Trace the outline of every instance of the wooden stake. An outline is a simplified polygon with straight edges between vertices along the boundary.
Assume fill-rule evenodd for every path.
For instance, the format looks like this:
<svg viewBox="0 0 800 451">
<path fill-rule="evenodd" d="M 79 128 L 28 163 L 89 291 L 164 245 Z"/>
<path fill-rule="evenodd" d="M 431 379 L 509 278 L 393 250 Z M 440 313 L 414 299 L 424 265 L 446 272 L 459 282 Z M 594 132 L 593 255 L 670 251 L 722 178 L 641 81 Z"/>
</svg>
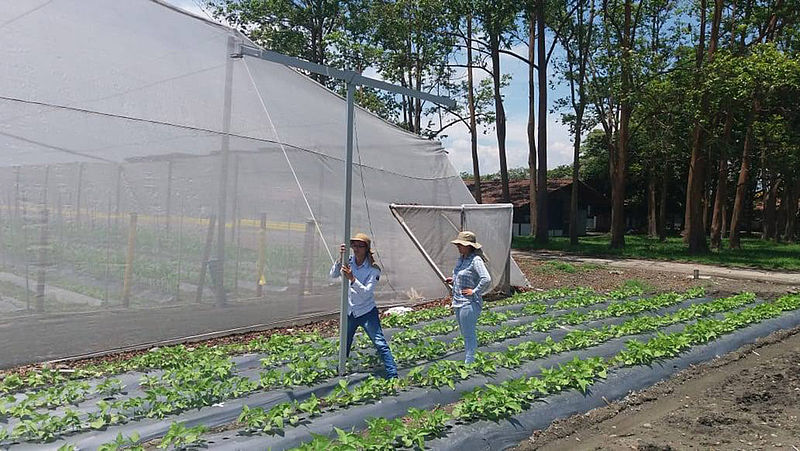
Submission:
<svg viewBox="0 0 800 451">
<path fill-rule="evenodd" d="M 123 284 L 123 292 L 122 301 L 123 307 L 128 308 L 130 304 L 130 299 L 131 281 L 133 270 L 135 243 L 137 228 L 137 213 L 133 212 L 130 215 L 130 220 L 127 253 Z"/>
<path fill-rule="evenodd" d="M 81 218 L 81 198 L 82 186 L 84 167 L 84 163 L 79 163 L 78 168 L 77 186 L 76 195 L 76 210 L 75 223 L 76 229 L 80 226 Z"/>
<path fill-rule="evenodd" d="M 42 212 L 40 227 L 39 260 L 38 264 L 37 285 L 37 289 L 35 298 L 36 302 L 36 312 L 43 313 L 45 309 L 44 300 L 45 302 L 45 286 L 47 250 L 47 242 L 48 236 L 47 232 L 48 226 L 48 211 L 46 207 L 43 207 Z"/>
<path fill-rule="evenodd" d="M 214 233 L 214 228 L 216 221 L 216 216 L 212 214 L 209 218 L 209 223 L 207 229 L 207 233 L 203 256 L 200 268 L 200 272 L 196 297 L 196 302 L 199 303 L 202 301 L 202 297 L 205 281 L 206 271 L 208 260 L 209 260 L 212 246 Z"/>
<path fill-rule="evenodd" d="M 262 213 L 261 218 L 260 225 L 259 238 L 258 259 L 256 289 L 257 296 L 259 297 L 263 296 L 263 285 L 265 282 L 265 276 L 266 244 L 266 213 Z"/>
</svg>

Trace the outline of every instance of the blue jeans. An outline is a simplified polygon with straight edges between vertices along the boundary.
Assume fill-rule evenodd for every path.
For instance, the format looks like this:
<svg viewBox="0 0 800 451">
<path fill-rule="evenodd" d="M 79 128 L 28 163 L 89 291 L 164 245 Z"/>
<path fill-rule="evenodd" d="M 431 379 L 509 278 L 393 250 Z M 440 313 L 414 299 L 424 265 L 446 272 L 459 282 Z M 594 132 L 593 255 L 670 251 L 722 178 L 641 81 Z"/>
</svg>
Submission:
<svg viewBox="0 0 800 451">
<path fill-rule="evenodd" d="M 386 371 L 387 378 L 397 378 L 397 367 L 388 344 L 383 334 L 379 319 L 377 308 L 373 308 L 370 312 L 355 318 L 352 314 L 348 315 L 347 342 L 347 355 L 349 358 L 350 350 L 357 327 L 361 326 L 375 346 L 378 353 L 383 361 Z"/>
<path fill-rule="evenodd" d="M 466 352 L 465 357 L 465 363 L 469 364 L 474 362 L 475 353 L 478 346 L 477 333 L 476 327 L 481 311 L 481 303 L 471 302 L 464 306 L 455 308 L 455 314 L 461 334 L 464 339 Z"/>
</svg>

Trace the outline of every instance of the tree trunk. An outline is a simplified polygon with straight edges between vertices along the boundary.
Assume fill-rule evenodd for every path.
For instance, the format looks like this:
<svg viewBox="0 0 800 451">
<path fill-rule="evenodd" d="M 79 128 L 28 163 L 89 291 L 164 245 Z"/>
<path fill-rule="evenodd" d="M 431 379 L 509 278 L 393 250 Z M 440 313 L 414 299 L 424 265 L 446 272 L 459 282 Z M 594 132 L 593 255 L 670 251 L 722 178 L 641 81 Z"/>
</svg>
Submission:
<svg viewBox="0 0 800 451">
<path fill-rule="evenodd" d="M 470 119 L 469 123 L 471 143 L 471 151 L 473 163 L 474 189 L 474 193 L 475 199 L 478 204 L 482 203 L 482 194 L 480 177 L 478 148 L 477 143 L 478 139 L 475 112 L 474 83 L 474 79 L 472 63 L 472 17 L 468 14 L 467 21 L 467 66 L 468 88 L 468 104 Z"/>
<path fill-rule="evenodd" d="M 659 205 L 658 232 L 659 241 L 666 242 L 667 197 L 667 192 L 669 177 L 669 166 L 668 164 L 661 179 L 661 185 Z"/>
<path fill-rule="evenodd" d="M 731 219 L 730 220 L 729 245 L 731 249 L 741 249 L 739 227 L 743 217 L 743 211 L 747 187 L 749 181 L 750 161 L 750 151 L 753 139 L 753 125 L 754 117 L 759 108 L 759 101 L 755 97 L 753 108 L 749 116 L 746 131 L 741 160 L 741 165 L 736 187 L 736 191 Z"/>
<path fill-rule="evenodd" d="M 658 226 L 657 209 L 658 211 L 656 197 L 657 197 L 656 190 L 656 179 L 653 168 L 649 171 L 648 178 L 647 194 L 648 220 L 648 238 L 655 238 L 659 236 Z"/>
<path fill-rule="evenodd" d="M 763 221 L 764 223 L 762 239 L 769 240 L 777 240 L 777 196 L 780 185 L 780 179 L 777 179 L 774 174 L 770 176 L 770 178 L 768 190 L 765 186 L 765 193 L 766 197 L 764 203 L 764 208 Z"/>
<path fill-rule="evenodd" d="M 612 195 L 611 241 L 609 246 L 613 249 L 620 249 L 624 247 L 625 219 L 624 211 L 625 187 L 627 168 L 627 160 L 630 132 L 630 120 L 632 112 L 632 104 L 628 95 L 633 92 L 631 52 L 632 44 L 631 40 L 632 28 L 632 0 L 626 0 L 624 7 L 624 25 L 622 31 L 622 49 L 623 55 L 621 68 L 622 99 L 620 103 L 619 131 L 617 139 L 616 156 L 613 160 Z"/>
<path fill-rule="evenodd" d="M 578 202 L 579 180 L 579 173 L 580 163 L 579 159 L 580 149 L 580 132 L 582 125 L 582 110 L 576 116 L 575 136 L 573 154 L 572 183 L 570 210 L 570 222 L 569 226 L 570 244 L 575 245 L 579 245 L 578 236 Z"/>
<path fill-rule="evenodd" d="M 499 37 L 494 33 L 490 33 L 490 47 L 492 63 L 492 74 L 494 85 L 494 95 L 496 114 L 496 127 L 500 165 L 500 170 L 502 189 L 502 198 L 503 202 L 510 202 L 509 180 L 506 157 L 506 118 L 500 91 L 501 79 L 499 44 Z"/>
<path fill-rule="evenodd" d="M 708 244 L 706 240 L 706 216 L 702 200 L 706 194 L 705 183 L 706 177 L 707 155 L 705 147 L 705 131 L 701 119 L 696 119 L 694 127 L 691 166 L 691 176 L 688 182 L 689 200 L 687 207 L 689 214 L 688 231 L 687 235 L 690 255 L 708 252 Z M 713 60 L 717 45 L 723 5 L 723 0 L 715 0 L 714 16 L 712 20 L 711 34 L 709 42 L 708 55 L 709 62 Z M 703 56 L 705 25 L 705 0 L 701 0 L 701 26 L 697 65 L 698 75 L 703 63 L 702 56 Z M 701 100 L 701 118 L 708 115 L 709 107 L 708 93 L 704 93 Z"/>
<path fill-rule="evenodd" d="M 544 6 L 545 0 L 540 0 L 537 4 L 536 10 L 537 18 L 537 40 L 538 82 L 538 141 L 537 145 L 538 159 L 537 204 L 537 222 L 536 241 L 541 244 L 547 243 L 549 239 L 549 221 L 547 209 L 547 125 L 547 59 L 545 45 L 545 10 Z"/>
<path fill-rule="evenodd" d="M 733 114 L 727 113 L 724 128 L 722 143 L 720 147 L 720 154 L 717 179 L 717 186 L 715 196 L 711 229 L 711 246 L 716 249 L 721 249 L 721 244 L 722 230 L 724 230 L 725 205 L 727 201 L 727 190 L 728 162 L 727 149 L 730 144 L 733 121 Z"/>
<path fill-rule="evenodd" d="M 536 235 L 537 219 L 537 159 L 535 119 L 536 112 L 535 101 L 535 68 L 533 63 L 535 55 L 536 41 L 536 18 L 535 13 L 532 9 L 530 13 L 528 57 L 529 59 L 528 74 L 529 102 L 527 132 L 528 141 L 529 189 L 530 235 L 532 236 Z"/>
<path fill-rule="evenodd" d="M 800 199 L 800 176 L 797 178 L 792 189 L 788 190 L 788 185 L 787 190 L 791 192 L 786 194 L 787 202 L 786 225 L 784 233 L 784 240 L 788 242 L 795 242 L 796 238 L 797 228 L 798 202 Z"/>
</svg>

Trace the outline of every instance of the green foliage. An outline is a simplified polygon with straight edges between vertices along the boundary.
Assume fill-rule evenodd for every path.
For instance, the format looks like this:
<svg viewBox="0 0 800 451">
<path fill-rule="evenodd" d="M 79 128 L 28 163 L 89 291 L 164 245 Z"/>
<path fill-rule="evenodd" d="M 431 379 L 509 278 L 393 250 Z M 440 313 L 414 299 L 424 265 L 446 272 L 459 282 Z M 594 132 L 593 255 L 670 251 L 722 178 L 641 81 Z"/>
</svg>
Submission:
<svg viewBox="0 0 800 451">
<path fill-rule="evenodd" d="M 102 444 L 98 447 L 98 451 L 119 451 L 123 450 L 138 451 L 144 451 L 144 447 L 139 444 L 140 438 L 138 433 L 135 432 L 127 437 L 123 436 L 120 432 L 117 436 L 114 441 Z"/>
<path fill-rule="evenodd" d="M 797 257 L 800 253 L 800 244 L 788 244 L 752 239 L 742 239 L 742 249 L 727 249 L 727 240 L 723 240 L 723 250 L 701 255 L 690 255 L 680 237 L 669 238 L 664 242 L 642 236 L 627 236 L 626 247 L 620 251 L 608 248 L 609 236 L 604 236 L 581 237 L 579 246 L 571 246 L 567 238 L 551 238 L 544 247 L 536 242 L 530 237 L 513 237 L 512 247 L 519 249 L 545 249 L 565 251 L 584 255 L 650 259 L 659 260 L 685 261 L 726 266 L 795 271 L 800 270 L 800 261 Z"/>
<path fill-rule="evenodd" d="M 209 430 L 206 426 L 200 425 L 189 428 L 182 421 L 171 425 L 167 433 L 161 440 L 158 446 L 159 449 L 166 449 L 172 446 L 176 449 L 184 449 L 196 447 L 201 445 L 206 442 L 201 436 Z"/>
</svg>

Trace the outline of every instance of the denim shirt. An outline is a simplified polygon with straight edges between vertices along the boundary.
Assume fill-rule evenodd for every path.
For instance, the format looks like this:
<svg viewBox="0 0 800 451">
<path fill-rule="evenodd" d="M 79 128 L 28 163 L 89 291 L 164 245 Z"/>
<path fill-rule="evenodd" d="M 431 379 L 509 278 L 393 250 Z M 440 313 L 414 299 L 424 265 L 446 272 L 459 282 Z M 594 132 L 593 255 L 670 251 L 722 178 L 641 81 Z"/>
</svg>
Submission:
<svg viewBox="0 0 800 451">
<path fill-rule="evenodd" d="M 374 291 L 379 279 L 381 272 L 379 268 L 370 264 L 369 258 L 365 258 L 364 262 L 360 266 L 356 265 L 354 255 L 349 258 L 349 265 L 353 272 L 355 279 L 350 285 L 348 297 L 348 315 L 359 317 L 369 312 L 376 307 L 374 296 Z M 341 263 L 336 261 L 330 270 L 330 278 L 336 278 L 341 276 Z"/>
<path fill-rule="evenodd" d="M 467 305 L 471 302 L 482 303 L 482 293 L 491 285 L 491 278 L 489 273 L 482 258 L 474 253 L 470 253 L 468 256 L 459 258 L 453 272 L 452 306 L 457 308 Z M 462 289 L 468 288 L 473 289 L 473 295 L 467 296 L 461 294 Z"/>
</svg>

